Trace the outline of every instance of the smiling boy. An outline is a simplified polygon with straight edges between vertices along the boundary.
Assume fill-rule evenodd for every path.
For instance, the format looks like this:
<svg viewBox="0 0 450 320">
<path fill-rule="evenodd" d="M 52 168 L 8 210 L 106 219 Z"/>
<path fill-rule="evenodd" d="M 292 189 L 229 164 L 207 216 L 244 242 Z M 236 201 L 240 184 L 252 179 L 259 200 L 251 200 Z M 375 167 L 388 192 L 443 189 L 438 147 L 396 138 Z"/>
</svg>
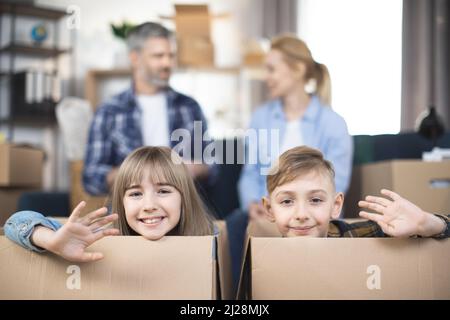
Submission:
<svg viewBox="0 0 450 320">
<path fill-rule="evenodd" d="M 268 197 L 263 198 L 263 204 L 266 209 L 268 219 L 276 224 L 282 235 L 286 237 L 304 236 L 309 237 L 381 237 L 385 236 L 402 237 L 416 236 L 442 238 L 449 236 L 449 218 L 442 215 L 431 214 L 422 210 L 410 202 L 390 190 L 381 190 L 383 194 L 391 199 L 369 196 L 365 200 L 358 202 L 360 206 L 377 213 L 361 211 L 360 216 L 369 220 L 351 223 L 340 220 L 335 220 L 339 217 L 344 201 L 344 195 L 340 192 L 336 192 L 334 181 L 335 174 L 332 164 L 323 158 L 321 151 L 303 146 L 291 149 L 283 153 L 267 177 Z"/>
</svg>

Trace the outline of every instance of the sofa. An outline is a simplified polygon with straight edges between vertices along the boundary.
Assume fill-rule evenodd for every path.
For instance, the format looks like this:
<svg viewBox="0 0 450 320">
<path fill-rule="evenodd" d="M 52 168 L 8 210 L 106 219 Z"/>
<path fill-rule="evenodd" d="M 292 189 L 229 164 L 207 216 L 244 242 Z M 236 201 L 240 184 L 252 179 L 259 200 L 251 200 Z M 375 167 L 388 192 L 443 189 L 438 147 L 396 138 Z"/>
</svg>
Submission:
<svg viewBox="0 0 450 320">
<path fill-rule="evenodd" d="M 353 162 L 354 166 L 378 161 L 394 159 L 421 159 L 423 151 L 430 151 L 433 147 L 432 142 L 426 139 L 414 132 L 406 132 L 397 134 L 367 135 L 357 135 L 353 136 L 354 144 L 354 158 Z M 204 187 L 201 192 L 209 207 L 215 214 L 217 218 L 223 219 L 236 208 L 239 208 L 239 202 L 237 190 L 237 184 L 242 166 L 242 164 L 238 164 L 237 154 L 242 142 L 240 139 L 235 138 L 231 141 L 227 140 L 219 140 L 218 143 L 232 143 L 234 147 L 234 164 L 219 164 L 214 183 L 209 188 Z M 20 197 L 18 205 L 18 210 L 36 210 L 52 216 L 68 216 L 70 213 L 70 197 L 68 192 L 33 192 L 31 193 L 25 193 Z M 443 148 L 450 148 L 450 132 L 446 132 L 441 138 L 437 140 L 437 146 Z M 223 148 L 224 152 L 223 157 L 226 158 L 226 148 Z"/>
</svg>

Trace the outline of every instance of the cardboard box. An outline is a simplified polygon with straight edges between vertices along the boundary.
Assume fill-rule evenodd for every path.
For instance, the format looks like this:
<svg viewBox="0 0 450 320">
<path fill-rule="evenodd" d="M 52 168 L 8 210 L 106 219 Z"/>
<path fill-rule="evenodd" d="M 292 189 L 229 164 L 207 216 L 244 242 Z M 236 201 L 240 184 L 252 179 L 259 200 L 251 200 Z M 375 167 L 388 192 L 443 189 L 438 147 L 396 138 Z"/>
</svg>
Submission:
<svg viewBox="0 0 450 320">
<path fill-rule="evenodd" d="M 213 245 L 217 245 L 217 256 L 218 270 L 216 267 L 215 269 L 218 276 L 216 286 L 216 294 L 215 298 L 219 298 L 228 300 L 233 299 L 232 280 L 230 258 L 228 236 L 225 221 L 216 221 L 216 225 L 219 230 L 219 234 L 217 237 L 217 242 Z M 33 255 L 42 259 L 46 259 L 61 260 L 60 263 L 64 263 L 63 260 L 55 257 L 51 258 L 52 255 L 44 255 L 47 257 L 37 255 Z M 206 238 L 204 237 L 165 237 L 168 238 L 176 238 L 178 242 L 182 241 L 182 238 Z M 67 218 L 56 217 L 52 218 L 64 224 L 67 220 Z M 113 251 L 114 245 L 110 245 L 106 245 L 106 250 L 110 249 L 112 255 L 116 254 Z M 181 247 L 189 248 L 189 239 L 186 244 L 182 243 L 177 244 Z M 8 245 L 8 241 L 0 238 L 0 251 L 2 250 L 2 241 Z M 21 248 L 17 248 L 17 250 L 21 255 L 25 254 Z M 2 271 L 0 267 L 0 287 L 2 280 Z M 18 299 L 22 299 L 22 295 L 18 291 L 17 295 Z M 3 228 L 0 228 L 0 236 L 4 234 Z M 62 291 L 62 297 L 66 298 L 66 293 Z M 124 240 L 128 239 L 130 237 L 120 237 Z M 89 277 L 93 277 L 93 273 L 89 273 Z M 104 250 L 105 246 L 98 250 Z M 18 261 L 18 265 L 24 262 Z M 82 298 L 76 295 L 76 299 Z M 188 297 L 185 299 L 192 299 L 194 298 Z M 2 256 L 1 252 L 0 253 L 0 261 Z M 28 260 L 23 263 L 29 263 L 29 260 Z M 106 257 L 106 251 L 100 251 L 105 253 Z M 134 238 L 141 238 L 139 237 L 131 237 Z M 6 281 L 7 277 L 3 279 Z M 2 297 L 0 293 L 0 300 Z M 196 268 L 194 265 L 192 268 Z M 145 299 L 147 298 L 143 297 L 141 298 Z M 11 243 L 13 245 L 13 249 L 15 246 Z"/>
<path fill-rule="evenodd" d="M 214 48 L 212 43 L 208 38 L 200 37 L 182 37 L 177 40 L 178 51 L 177 56 L 179 66 L 201 66 L 210 67 L 214 65 Z"/>
<path fill-rule="evenodd" d="M 345 200 L 345 217 L 356 217 L 360 210 L 357 205 L 358 201 L 365 198 L 368 195 L 380 195 L 381 188 L 386 188 L 398 193 L 403 197 L 413 202 L 424 210 L 435 213 L 446 214 L 450 214 L 450 161 L 434 162 L 426 162 L 418 160 L 392 160 L 362 165 L 354 168 L 353 172 L 351 185 Z"/>
<path fill-rule="evenodd" d="M 240 299 L 270 300 L 275 299 L 450 299 L 450 241 L 430 239 L 357 238 L 282 238 L 265 227 L 261 230 L 261 226 L 252 222 L 248 228 L 249 235 L 238 295 Z"/>
<path fill-rule="evenodd" d="M 174 18 L 176 27 L 177 36 L 182 38 L 187 37 L 195 36 L 196 37 L 205 37 L 210 39 L 211 21 L 211 17 L 208 9 L 208 5 L 175 5 L 175 10 L 176 14 Z"/>
<path fill-rule="evenodd" d="M 83 186 L 82 180 L 83 166 L 84 164 L 82 160 L 76 161 L 70 161 L 71 179 L 70 204 L 72 210 L 82 201 L 86 201 L 86 205 L 83 211 L 84 215 L 92 211 L 107 205 L 108 203 L 108 198 L 105 196 L 92 196 L 86 193 Z"/>
<path fill-rule="evenodd" d="M 159 16 L 163 19 L 169 19 L 175 22 L 177 41 L 177 54 L 179 66 L 198 66 L 209 67 L 214 65 L 214 47 L 211 35 L 211 23 L 213 19 L 228 17 L 228 14 L 212 15 L 209 12 L 208 5 L 175 5 L 175 16 Z"/>
<path fill-rule="evenodd" d="M 215 299 L 219 296 L 216 251 L 216 238 L 212 236 L 198 237 L 165 237 L 158 241 L 149 241 L 137 236 L 121 236 L 104 238 L 92 245 L 92 250 L 103 252 L 106 257 L 100 261 L 89 263 L 72 263 L 50 253 L 40 254 L 29 251 L 13 243 L 3 236 L 0 236 L 0 300 L 19 299 L 190 299 Z"/>
<path fill-rule="evenodd" d="M 3 226 L 7 219 L 13 214 L 17 211 L 18 201 L 21 195 L 25 192 L 36 191 L 36 189 L 30 188 L 0 188 L 0 227 Z"/>
<path fill-rule="evenodd" d="M 244 62 L 243 60 L 244 65 L 249 66 L 263 66 L 264 64 L 265 58 L 265 54 L 251 53 L 249 53 L 244 55 Z"/>
<path fill-rule="evenodd" d="M 189 37 L 194 36 L 211 38 L 211 23 L 215 20 L 231 17 L 228 13 L 212 14 L 209 13 L 208 5 L 187 5 L 181 4 L 183 5 L 175 5 L 175 16 L 160 15 L 159 18 L 167 20 L 173 20 L 175 24 L 177 36 L 182 37 Z"/>
<path fill-rule="evenodd" d="M 3 143 L 0 146 L 0 186 L 5 187 L 40 187 L 42 184 L 42 175 L 44 155 L 43 151 L 35 148 Z"/>
<path fill-rule="evenodd" d="M 267 51 L 270 44 L 263 40 L 252 39 L 248 39 L 244 44 L 242 49 L 243 55 L 243 61 L 244 65 L 251 66 L 256 66 L 263 67 Z"/>
</svg>

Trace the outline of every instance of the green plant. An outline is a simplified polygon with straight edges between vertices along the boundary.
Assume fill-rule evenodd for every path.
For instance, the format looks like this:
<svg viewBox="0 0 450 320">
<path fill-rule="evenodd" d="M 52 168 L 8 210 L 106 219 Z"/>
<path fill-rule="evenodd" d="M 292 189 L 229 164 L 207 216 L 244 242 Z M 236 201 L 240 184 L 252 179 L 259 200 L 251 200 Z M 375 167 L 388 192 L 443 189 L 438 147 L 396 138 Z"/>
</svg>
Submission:
<svg viewBox="0 0 450 320">
<path fill-rule="evenodd" d="M 114 35 L 115 36 L 123 40 L 125 40 L 129 31 L 137 25 L 131 23 L 127 21 L 124 21 L 120 24 L 116 24 L 111 23 L 111 28 Z"/>
</svg>

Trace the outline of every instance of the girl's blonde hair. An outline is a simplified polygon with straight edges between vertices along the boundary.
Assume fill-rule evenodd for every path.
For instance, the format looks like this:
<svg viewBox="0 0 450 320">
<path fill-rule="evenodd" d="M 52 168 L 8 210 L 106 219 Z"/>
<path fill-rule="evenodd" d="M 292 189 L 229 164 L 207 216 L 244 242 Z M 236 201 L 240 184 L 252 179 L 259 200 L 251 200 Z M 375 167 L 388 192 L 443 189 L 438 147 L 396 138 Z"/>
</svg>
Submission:
<svg viewBox="0 0 450 320">
<path fill-rule="evenodd" d="M 305 78 L 305 83 L 312 79 L 316 81 L 316 93 L 323 104 L 330 106 L 331 104 L 331 81 L 328 69 L 324 64 L 318 63 L 314 60 L 310 51 L 306 43 L 294 35 L 286 34 L 282 34 L 272 39 L 271 44 L 271 49 L 277 50 L 282 53 L 287 64 L 293 69 L 297 69 L 298 62 L 304 63 L 306 67 Z"/>
<path fill-rule="evenodd" d="M 128 155 L 120 167 L 114 183 L 112 198 L 112 212 L 118 213 L 119 217 L 118 223 L 119 229 L 123 235 L 134 235 L 138 234 L 127 224 L 123 200 L 126 189 L 132 185 L 140 185 L 145 173 L 149 172 L 151 182 L 155 184 L 163 182 L 171 185 L 179 191 L 181 196 L 181 209 L 180 220 L 176 228 L 171 231 L 169 235 L 192 236 L 212 235 L 213 231 L 213 219 L 208 213 L 195 187 L 194 182 L 186 167 L 179 156 L 168 147 L 140 147 Z M 173 158 L 177 163 L 172 162 Z"/>
<path fill-rule="evenodd" d="M 281 154 L 276 164 L 271 169 L 266 179 L 267 183 L 267 188 L 269 196 L 277 187 L 293 181 L 303 175 L 314 172 L 323 174 L 330 179 L 330 180 L 334 187 L 335 172 L 332 163 L 324 158 L 322 153 L 319 150 L 305 146 L 299 146 L 288 150 Z"/>
</svg>

